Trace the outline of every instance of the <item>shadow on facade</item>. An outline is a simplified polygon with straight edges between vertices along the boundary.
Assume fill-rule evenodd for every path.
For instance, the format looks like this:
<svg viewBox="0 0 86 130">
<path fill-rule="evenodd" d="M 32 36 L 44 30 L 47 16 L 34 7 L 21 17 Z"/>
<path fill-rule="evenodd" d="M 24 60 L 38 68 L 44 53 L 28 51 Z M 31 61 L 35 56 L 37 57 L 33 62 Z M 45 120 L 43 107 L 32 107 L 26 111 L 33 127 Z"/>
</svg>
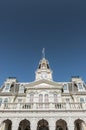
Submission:
<svg viewBox="0 0 86 130">
<path fill-rule="evenodd" d="M 39 121 L 37 125 L 37 130 L 49 130 L 49 126 L 47 121 L 43 119 Z"/>
<path fill-rule="evenodd" d="M 79 119 L 78 119 L 77 120 L 76 119 L 74 123 L 75 127 L 74 130 L 86 130 L 86 124 L 83 120 Z"/>
<path fill-rule="evenodd" d="M 68 130 L 66 121 L 65 121 L 61 119 L 57 121 L 56 122 L 56 130 Z"/>
<path fill-rule="evenodd" d="M 25 119 L 20 122 L 18 130 L 30 130 L 30 122 L 27 120 Z"/>
<path fill-rule="evenodd" d="M 12 121 L 8 119 L 6 120 L 1 123 L 1 130 L 12 130 Z"/>
</svg>

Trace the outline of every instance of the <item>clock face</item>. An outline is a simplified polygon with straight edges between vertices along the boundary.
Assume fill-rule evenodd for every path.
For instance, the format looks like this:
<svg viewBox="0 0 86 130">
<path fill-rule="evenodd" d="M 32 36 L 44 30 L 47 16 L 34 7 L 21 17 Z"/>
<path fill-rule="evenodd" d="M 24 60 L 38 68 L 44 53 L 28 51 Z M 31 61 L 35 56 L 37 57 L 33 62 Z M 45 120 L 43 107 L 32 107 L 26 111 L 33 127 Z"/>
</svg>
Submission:
<svg viewBox="0 0 86 130">
<path fill-rule="evenodd" d="M 43 78 L 47 78 L 47 73 L 46 72 L 42 72 L 41 77 Z"/>
</svg>

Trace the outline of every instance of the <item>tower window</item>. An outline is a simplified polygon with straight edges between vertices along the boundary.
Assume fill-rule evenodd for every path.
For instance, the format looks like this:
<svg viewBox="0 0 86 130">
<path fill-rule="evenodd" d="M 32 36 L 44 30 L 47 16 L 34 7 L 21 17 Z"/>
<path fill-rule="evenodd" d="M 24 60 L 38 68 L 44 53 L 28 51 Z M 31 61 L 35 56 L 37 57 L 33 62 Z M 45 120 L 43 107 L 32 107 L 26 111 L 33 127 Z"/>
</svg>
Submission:
<svg viewBox="0 0 86 130">
<path fill-rule="evenodd" d="M 47 63 L 47 67 L 49 70 L 49 65 Z"/>
<path fill-rule="evenodd" d="M 39 70 L 41 67 L 41 63 L 39 66 Z"/>
</svg>

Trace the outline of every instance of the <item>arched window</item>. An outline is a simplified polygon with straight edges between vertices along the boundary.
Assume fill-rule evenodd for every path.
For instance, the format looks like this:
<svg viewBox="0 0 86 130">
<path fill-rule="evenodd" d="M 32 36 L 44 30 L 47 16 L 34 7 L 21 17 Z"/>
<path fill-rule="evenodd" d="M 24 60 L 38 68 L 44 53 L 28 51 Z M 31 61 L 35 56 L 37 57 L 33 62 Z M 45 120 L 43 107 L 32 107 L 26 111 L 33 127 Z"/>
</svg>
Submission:
<svg viewBox="0 0 86 130">
<path fill-rule="evenodd" d="M 43 102 L 43 95 L 41 94 L 39 94 L 39 103 Z"/>
<path fill-rule="evenodd" d="M 33 103 L 34 98 L 34 94 L 30 94 L 30 103 Z"/>
<path fill-rule="evenodd" d="M 44 101 L 46 103 L 50 102 L 49 101 L 48 94 L 45 94 Z"/>
<path fill-rule="evenodd" d="M 56 94 L 54 94 L 54 102 L 57 103 L 58 101 L 58 95 Z"/>
<path fill-rule="evenodd" d="M 39 94 L 39 108 L 42 108 L 43 106 L 43 95 L 41 94 Z"/>
<path fill-rule="evenodd" d="M 49 106 L 48 102 L 49 102 L 48 94 L 45 94 L 44 97 L 45 108 L 48 108 Z"/>
</svg>

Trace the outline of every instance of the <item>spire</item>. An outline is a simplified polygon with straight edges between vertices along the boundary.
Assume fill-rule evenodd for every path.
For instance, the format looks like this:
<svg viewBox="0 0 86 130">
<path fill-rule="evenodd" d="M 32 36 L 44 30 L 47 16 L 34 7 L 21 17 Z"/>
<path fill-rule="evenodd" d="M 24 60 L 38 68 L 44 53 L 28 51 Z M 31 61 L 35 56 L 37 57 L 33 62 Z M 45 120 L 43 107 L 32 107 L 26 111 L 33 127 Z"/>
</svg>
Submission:
<svg viewBox="0 0 86 130">
<path fill-rule="evenodd" d="M 36 71 L 36 80 L 44 79 L 51 80 L 52 80 L 52 70 L 50 68 L 49 63 L 47 59 L 45 59 L 45 48 L 43 48 L 42 51 L 42 58 L 39 63 L 38 67 Z"/>
<path fill-rule="evenodd" d="M 42 57 L 45 58 L 45 48 L 43 48 L 42 51 Z"/>
</svg>

